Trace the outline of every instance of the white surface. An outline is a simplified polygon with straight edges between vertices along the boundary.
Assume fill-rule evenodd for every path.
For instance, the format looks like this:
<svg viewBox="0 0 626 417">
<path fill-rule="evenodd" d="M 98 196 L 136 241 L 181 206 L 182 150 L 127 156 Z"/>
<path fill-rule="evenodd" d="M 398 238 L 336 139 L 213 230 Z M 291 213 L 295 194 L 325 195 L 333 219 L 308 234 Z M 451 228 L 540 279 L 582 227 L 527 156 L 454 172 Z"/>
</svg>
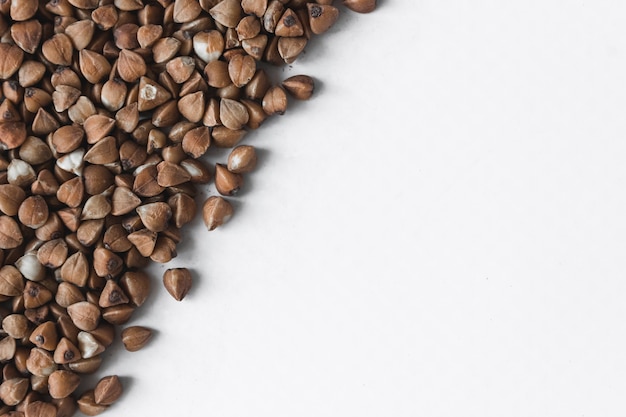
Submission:
<svg viewBox="0 0 626 417">
<path fill-rule="evenodd" d="M 626 384 L 626 279 L 626 140 L 626 4 L 622 1 L 523 0 L 387 0 L 371 15 L 343 14 L 331 32 L 318 38 L 286 75 L 308 72 L 322 83 L 313 100 L 293 106 L 284 117 L 266 124 L 246 141 L 263 149 L 260 169 L 250 176 L 230 225 L 210 234 L 198 222 L 186 232 L 187 243 L 173 265 L 192 267 L 196 273 L 196 286 L 183 303 L 174 302 L 158 284 L 149 303 L 133 322 L 158 329 L 154 343 L 141 352 L 115 354 L 104 369 L 130 377 L 128 393 L 107 415 L 217 417 L 488 417 L 623 416 Z M 157 281 L 164 268 L 153 269 Z"/>
</svg>

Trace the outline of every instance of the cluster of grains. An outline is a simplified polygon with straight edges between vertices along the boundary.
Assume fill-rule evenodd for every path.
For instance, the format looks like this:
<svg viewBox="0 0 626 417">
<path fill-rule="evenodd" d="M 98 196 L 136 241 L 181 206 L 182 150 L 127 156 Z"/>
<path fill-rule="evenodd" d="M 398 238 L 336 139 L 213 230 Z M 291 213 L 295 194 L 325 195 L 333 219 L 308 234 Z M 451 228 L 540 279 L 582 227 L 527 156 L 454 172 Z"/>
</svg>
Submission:
<svg viewBox="0 0 626 417">
<path fill-rule="evenodd" d="M 236 195 L 243 183 L 243 175 L 256 168 L 255 148 L 239 144 L 249 130 L 258 128 L 267 117 L 286 112 L 288 95 L 307 100 L 315 89 L 312 78 L 300 74 L 273 86 L 262 62 L 277 66 L 294 62 L 312 37 L 331 28 L 340 13 L 331 0 L 47 0 L 0 0 L 0 316 L 2 327 L 0 337 L 0 416 L 69 417 L 78 409 L 87 416 L 102 413 L 123 394 L 118 376 L 104 376 L 92 390 L 76 395 L 82 374 L 92 374 L 100 367 L 103 351 L 115 341 L 116 327 L 127 325 L 135 309 L 144 303 L 150 291 L 151 278 L 142 270 L 150 260 L 165 264 L 175 256 L 181 228 L 196 215 L 196 186 L 213 181 L 218 194 L 205 200 L 201 211 L 208 230 L 213 230 L 231 217 L 234 209 L 225 197 Z M 167 269 L 162 284 L 176 300 L 183 300 L 193 281 L 187 269 Z M 151 330 L 137 325 L 122 330 L 121 340 L 128 351 L 137 351 L 150 340 Z M 233 148 L 226 163 L 217 163 L 212 170 L 204 156 L 210 148 Z M 375 0 L 344 0 L 345 7 L 364 14 L 375 9 Z"/>
</svg>

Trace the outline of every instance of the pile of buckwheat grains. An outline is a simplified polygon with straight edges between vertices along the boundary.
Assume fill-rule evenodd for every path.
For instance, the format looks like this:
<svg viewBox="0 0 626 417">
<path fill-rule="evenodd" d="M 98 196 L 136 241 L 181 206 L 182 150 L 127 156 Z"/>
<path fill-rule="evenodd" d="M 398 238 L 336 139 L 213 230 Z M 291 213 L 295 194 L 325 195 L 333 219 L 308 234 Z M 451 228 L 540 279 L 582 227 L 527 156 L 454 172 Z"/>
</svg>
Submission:
<svg viewBox="0 0 626 417">
<path fill-rule="evenodd" d="M 116 339 L 116 326 L 124 326 L 149 295 L 152 280 L 142 269 L 151 261 L 165 264 L 175 256 L 181 228 L 196 215 L 196 185 L 213 181 L 219 196 L 212 196 L 203 203 L 202 216 L 209 231 L 230 219 L 234 209 L 225 197 L 236 195 L 243 183 L 243 175 L 256 168 L 255 148 L 239 144 L 250 129 L 257 129 L 268 116 L 285 113 L 289 96 L 306 101 L 315 89 L 313 79 L 301 74 L 273 86 L 266 69 L 294 62 L 311 38 L 331 28 L 340 11 L 326 0 L 0 0 L 0 316 L 0 363 L 2 367 L 0 416 L 69 417 L 78 409 L 86 416 L 103 412 L 122 395 L 123 388 L 117 375 L 105 376 L 90 390 L 77 394 L 82 374 L 96 374 L 102 362 L 102 353 Z M 182 300 L 193 285 L 191 273 L 183 267 L 165 271 L 162 283 L 175 300 Z M 130 352 L 141 349 L 151 338 L 151 329 L 132 325 L 121 330 L 122 344 Z M 212 148 L 233 148 L 227 161 L 211 170 L 204 154 Z M 344 7 L 362 13 L 373 12 L 377 0 L 343 0 Z"/>
</svg>

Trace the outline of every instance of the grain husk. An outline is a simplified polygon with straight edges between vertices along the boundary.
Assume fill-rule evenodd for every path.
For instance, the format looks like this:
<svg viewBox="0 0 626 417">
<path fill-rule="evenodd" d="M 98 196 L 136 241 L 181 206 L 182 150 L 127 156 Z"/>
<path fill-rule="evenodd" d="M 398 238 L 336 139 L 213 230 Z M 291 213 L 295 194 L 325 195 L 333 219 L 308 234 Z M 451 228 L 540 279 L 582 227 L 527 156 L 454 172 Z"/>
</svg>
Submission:
<svg viewBox="0 0 626 417">
<path fill-rule="evenodd" d="M 175 227 L 180 229 L 186 224 L 192 221 L 196 215 L 197 207 L 193 198 L 185 193 L 177 193 L 168 199 L 168 204 L 171 208 L 172 212 L 172 220 Z"/>
<path fill-rule="evenodd" d="M 163 234 L 165 236 L 158 237 L 156 242 L 155 247 L 150 256 L 151 260 L 158 263 L 168 263 L 177 256 L 176 247 L 177 243 L 181 240 L 175 240 L 166 235 L 171 229 L 166 229 Z"/>
<path fill-rule="evenodd" d="M 102 318 L 109 323 L 115 325 L 122 325 L 127 323 L 131 319 L 133 312 L 134 314 L 135 307 L 128 304 L 120 304 L 120 305 L 104 308 L 102 314 Z M 128 261 L 127 264 L 130 268 L 130 264 Z M 145 266 L 146 265 L 141 265 L 138 267 Z"/>
<path fill-rule="evenodd" d="M 47 377 L 54 372 L 57 368 L 57 364 L 53 361 L 53 357 L 51 353 L 43 349 L 39 348 L 32 348 L 26 361 L 26 367 L 29 372 L 34 375 L 38 376 Z"/>
<path fill-rule="evenodd" d="M 223 125 L 228 128 L 234 130 L 238 130 L 248 123 L 249 115 L 246 106 L 238 101 L 224 98 L 220 102 L 220 111 L 219 118 Z"/>
<path fill-rule="evenodd" d="M 79 207 L 83 199 L 84 192 L 83 179 L 80 177 L 76 177 L 67 181 L 60 185 L 58 190 L 56 194 L 57 199 L 61 202 L 66 204 L 69 208 L 75 208 Z M 62 211 L 58 211 L 59 215 L 61 215 Z M 63 220 L 63 217 L 60 218 Z"/>
<path fill-rule="evenodd" d="M 111 72 L 111 66 L 106 58 L 102 55 L 96 52 L 84 49 L 79 52 L 79 64 L 81 73 L 86 80 L 93 84 L 97 84 L 99 82 Z"/>
<path fill-rule="evenodd" d="M 14 149 L 18 147 L 23 144 L 27 137 L 27 132 L 25 124 L 22 122 L 6 122 L 4 123 L 0 123 L 0 150 L 9 150 Z"/>
<path fill-rule="evenodd" d="M 136 210 L 142 222 L 148 230 L 155 232 L 162 232 L 167 228 L 168 222 L 172 214 L 170 207 L 166 203 L 160 202 L 153 203 L 150 203 L 139 206 Z"/>
<path fill-rule="evenodd" d="M 122 339 L 125 349 L 131 352 L 137 351 L 143 348 L 148 342 L 152 336 L 152 331 L 146 327 L 140 326 L 132 326 L 124 329 L 121 335 Z"/>
<path fill-rule="evenodd" d="M 166 62 L 175 57 L 181 48 L 181 42 L 177 39 L 173 37 L 165 37 L 157 40 L 152 46 L 153 58 L 154 62 L 158 64 Z"/>
<path fill-rule="evenodd" d="M 211 143 L 220 148 L 231 148 L 235 146 L 243 139 L 247 132 L 247 131 L 243 129 L 237 130 L 230 129 L 224 126 L 217 126 L 212 129 L 211 135 Z"/>
<path fill-rule="evenodd" d="M 0 43 L 0 54 L 3 58 L 0 62 L 0 78 L 4 79 L 8 79 L 14 74 L 18 71 L 22 63 L 24 56 L 24 52 L 17 46 L 11 45 L 7 43 Z"/>
<path fill-rule="evenodd" d="M 71 24 L 66 28 L 64 33 L 70 38 L 75 49 L 79 51 L 86 48 L 92 40 L 95 30 L 95 25 L 93 21 L 88 19 L 83 19 L 85 20 L 80 20 Z"/>
<path fill-rule="evenodd" d="M 74 87 L 69 85 L 58 85 L 55 90 L 52 94 L 52 98 L 55 110 L 58 112 L 62 112 L 68 109 L 75 104 L 78 99 L 81 95 L 80 89 Z"/>
<path fill-rule="evenodd" d="M 80 383 L 80 377 L 73 372 L 66 370 L 55 370 L 48 378 L 48 390 L 51 397 L 55 399 L 61 399 L 70 396 L 78 387 Z"/>
<path fill-rule="evenodd" d="M 18 71 L 18 78 L 19 84 L 23 87 L 29 87 L 33 86 L 37 84 L 42 80 L 46 70 L 45 64 L 33 60 L 23 61 Z"/>
<path fill-rule="evenodd" d="M 231 59 L 228 64 L 228 72 L 231 80 L 236 87 L 243 87 L 251 81 L 256 71 L 256 63 L 253 57 L 248 55 L 238 54 Z"/>
<path fill-rule="evenodd" d="M 323 5 L 311 3 L 307 4 L 310 28 L 313 33 L 318 35 L 327 31 L 337 20 L 339 13 L 338 9 L 329 5 Z"/>
<path fill-rule="evenodd" d="M 139 27 L 137 34 L 137 39 L 139 43 L 141 48 L 149 48 L 159 39 L 160 39 L 163 33 L 163 26 L 156 24 L 147 24 Z"/>
<path fill-rule="evenodd" d="M 13 216 L 17 215 L 19 207 L 25 199 L 26 195 L 23 189 L 15 185 L 9 184 L 0 184 L 0 211 L 5 214 L 9 216 Z"/>
<path fill-rule="evenodd" d="M 308 100 L 312 95 L 314 91 L 315 86 L 314 81 L 310 76 L 304 75 L 295 75 L 284 80 L 282 83 L 283 88 L 290 94 L 295 98 L 301 100 Z"/>
<path fill-rule="evenodd" d="M 61 268 L 60 275 L 63 280 L 74 284 L 80 287 L 84 287 L 86 284 L 89 277 L 89 262 L 85 254 L 81 252 L 76 252 L 68 257 L 66 261 Z"/>
<path fill-rule="evenodd" d="M 117 70 L 120 76 L 120 78 L 127 82 L 131 83 L 136 81 L 141 77 L 145 75 L 147 70 L 146 64 L 143 58 L 137 53 L 129 50 L 123 49 L 119 54 L 117 62 Z"/>
<path fill-rule="evenodd" d="M 25 284 L 24 280 L 19 270 L 12 265 L 4 265 L 0 270 L 0 295 L 13 297 L 22 294 Z"/>
<path fill-rule="evenodd" d="M 60 125 L 56 118 L 49 112 L 41 108 L 37 112 L 32 122 L 31 129 L 33 134 L 38 135 L 45 135 L 54 131 L 59 128 Z"/>
<path fill-rule="evenodd" d="M 75 326 L 79 329 L 85 331 L 94 330 L 98 325 L 101 315 L 100 309 L 96 305 L 86 301 L 82 301 L 67 307 L 67 312 Z"/>
<path fill-rule="evenodd" d="M 58 33 L 42 43 L 42 52 L 45 58 L 52 63 L 61 66 L 68 66 L 72 64 L 73 48 L 71 39 L 65 33 Z"/>
<path fill-rule="evenodd" d="M 236 33 L 239 40 L 249 39 L 254 37 L 258 35 L 261 29 L 261 24 L 258 18 L 254 16 L 246 16 L 240 20 L 236 27 Z"/>
<path fill-rule="evenodd" d="M 10 31 L 11 37 L 17 46 L 27 53 L 32 54 L 36 51 L 41 41 L 43 31 L 41 23 L 37 20 L 33 19 L 28 21 L 14 23 L 11 27 Z"/>
<path fill-rule="evenodd" d="M 0 385 L 0 400 L 5 404 L 10 406 L 14 406 L 18 404 L 23 400 L 27 393 L 29 389 L 29 380 L 26 378 L 14 378 L 3 381 Z"/>
<path fill-rule="evenodd" d="M 204 115 L 205 109 L 205 95 L 203 91 L 198 91 L 198 92 L 186 95 L 177 102 L 177 106 L 179 111 L 182 116 L 186 118 L 189 122 L 197 123 L 201 121 Z"/>
<path fill-rule="evenodd" d="M 103 308 L 109 307 L 121 304 L 125 304 L 129 302 L 129 300 L 127 296 L 120 286 L 113 280 L 108 280 L 104 288 L 100 294 L 98 305 Z"/>
<path fill-rule="evenodd" d="M 114 224 L 109 227 L 105 232 L 103 237 L 102 242 L 105 248 L 117 253 L 129 251 L 133 244 L 126 238 L 128 234 L 121 224 Z"/>
<path fill-rule="evenodd" d="M 79 349 L 76 346 L 68 337 L 62 337 L 54 350 L 53 358 L 56 364 L 72 364 L 76 362 L 77 366 L 69 366 L 70 370 L 81 373 L 84 373 L 84 369 L 82 369 L 79 363 L 81 356 Z M 78 330 L 73 338 L 73 339 L 77 340 Z M 101 364 L 97 363 L 96 369 Z"/>
<path fill-rule="evenodd" d="M 124 265 L 122 259 L 115 253 L 103 247 L 97 247 L 93 253 L 93 266 L 95 271 L 98 276 L 108 278 L 114 277 L 118 275 L 123 271 Z"/>
<path fill-rule="evenodd" d="M 276 27 L 284 11 L 284 6 L 282 2 L 278 0 L 271 0 L 263 16 L 263 25 L 265 30 L 269 33 L 274 33 Z"/>
<path fill-rule="evenodd" d="M 267 8 L 268 0 L 241 0 L 241 4 L 243 11 L 247 14 L 251 14 L 255 15 L 260 18 L 264 15 Z"/>
<path fill-rule="evenodd" d="M 192 277 L 190 271 L 184 268 L 167 269 L 163 276 L 163 282 L 164 286 L 170 295 L 177 301 L 182 301 L 188 293 L 192 285 Z"/>
<path fill-rule="evenodd" d="M 40 263 L 45 267 L 53 269 L 62 266 L 66 261 L 68 254 L 68 246 L 64 239 L 54 239 L 43 244 L 37 251 L 37 257 Z"/>
<path fill-rule="evenodd" d="M 293 63 L 299 56 L 302 52 L 306 46 L 308 41 L 306 37 L 302 36 L 300 37 L 280 38 L 278 42 L 278 52 L 281 58 L 288 64 Z"/>
<path fill-rule="evenodd" d="M 232 205 L 225 199 L 219 196 L 212 196 L 207 199 L 203 205 L 203 219 L 208 231 L 211 231 L 225 223 L 232 217 L 234 211 Z"/>
<path fill-rule="evenodd" d="M 102 378 L 96 385 L 94 392 L 94 399 L 97 404 L 110 405 L 117 401 L 121 396 L 123 392 L 123 387 L 119 378 L 117 375 L 110 375 Z"/>
<path fill-rule="evenodd" d="M 205 154 L 211 144 L 211 134 L 208 127 L 196 127 L 198 128 L 192 129 L 185 134 L 182 141 L 182 145 L 184 152 L 196 159 Z"/>
<path fill-rule="evenodd" d="M 250 39 L 244 39 L 241 43 L 242 47 L 246 53 L 253 57 L 255 60 L 259 61 L 263 58 L 268 42 L 268 36 L 264 34 L 260 34 Z"/>
<path fill-rule="evenodd" d="M 7 335 L 15 339 L 21 339 L 25 337 L 29 334 L 29 324 L 28 320 L 24 315 L 20 314 L 10 314 L 5 317 L 2 321 L 2 329 L 5 331 Z"/>
<path fill-rule="evenodd" d="M 287 8 L 276 25 L 274 32 L 276 36 L 285 37 L 298 37 L 304 35 L 304 30 L 301 22 L 294 10 Z"/>
<path fill-rule="evenodd" d="M 148 229 L 143 229 L 130 233 L 128 236 L 129 241 L 134 245 L 141 255 L 145 257 L 149 257 L 152 253 L 155 247 L 157 238 L 158 237 L 157 233 Z"/>
<path fill-rule="evenodd" d="M 247 173 L 253 171 L 256 166 L 257 160 L 256 152 L 253 146 L 242 145 L 233 149 L 229 155 L 227 167 L 228 171 L 238 174 Z"/>
<path fill-rule="evenodd" d="M 287 97 L 285 91 L 282 87 L 278 86 L 273 86 L 266 92 L 263 98 L 262 105 L 265 112 L 269 115 L 277 114 L 281 115 L 285 113 L 287 106 Z"/>
<path fill-rule="evenodd" d="M 239 0 L 222 0 L 208 11 L 215 21 L 224 26 L 230 28 L 236 27 L 242 16 L 243 11 Z"/>
<path fill-rule="evenodd" d="M 112 28 L 117 23 L 118 19 L 118 14 L 117 10 L 113 4 L 108 4 L 97 8 L 91 12 L 91 19 L 98 25 L 99 29 L 103 30 L 107 30 Z"/>
<path fill-rule="evenodd" d="M 40 139 L 34 136 L 28 136 L 25 141 L 19 149 L 19 158 L 32 166 L 42 164 L 53 158 L 52 152 L 46 143 Z"/>
<path fill-rule="evenodd" d="M 66 308 L 73 304 L 86 300 L 81 290 L 75 285 L 68 282 L 61 282 L 58 287 L 57 291 L 55 295 L 55 302 L 60 306 Z"/>
<path fill-rule="evenodd" d="M 218 192 L 223 195 L 228 196 L 232 196 L 238 194 L 239 191 L 243 184 L 243 177 L 239 174 L 231 172 L 227 169 L 227 167 L 221 164 L 216 164 L 215 169 L 215 185 Z"/>
<path fill-rule="evenodd" d="M 55 323 L 51 321 L 47 321 L 38 325 L 32 332 L 29 337 L 29 341 L 37 347 L 50 351 L 54 351 L 57 346 L 58 341 L 58 337 L 56 329 Z"/>
<path fill-rule="evenodd" d="M 22 244 L 23 240 L 23 236 L 21 231 L 16 221 L 12 218 L 8 216 L 0 216 L 0 249 L 10 249 L 15 248 Z"/>
</svg>

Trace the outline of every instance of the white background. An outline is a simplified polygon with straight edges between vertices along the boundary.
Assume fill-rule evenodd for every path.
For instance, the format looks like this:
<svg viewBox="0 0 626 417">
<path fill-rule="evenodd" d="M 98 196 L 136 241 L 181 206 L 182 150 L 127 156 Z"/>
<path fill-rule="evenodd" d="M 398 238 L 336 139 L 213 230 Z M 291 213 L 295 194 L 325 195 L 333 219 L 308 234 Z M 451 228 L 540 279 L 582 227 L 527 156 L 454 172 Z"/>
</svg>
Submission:
<svg viewBox="0 0 626 417">
<path fill-rule="evenodd" d="M 128 391 L 107 416 L 271 417 L 495 417 L 624 416 L 626 381 L 626 139 L 626 3 L 620 0 L 380 0 L 379 10 L 366 16 L 345 11 L 332 31 L 314 40 L 286 76 L 304 72 L 317 78 L 320 87 L 310 102 L 294 104 L 285 115 L 269 122 L 245 141 L 261 149 L 259 170 L 250 175 L 238 201 L 236 217 L 224 228 L 207 234 L 200 220 L 188 227 L 179 257 L 171 265 L 192 267 L 196 285 L 183 303 L 177 303 L 159 286 L 163 267 L 152 268 L 156 283 L 152 298 L 131 323 L 153 327 L 157 333 L 152 343 L 140 352 L 111 351 L 103 371 L 123 375 Z"/>
</svg>

